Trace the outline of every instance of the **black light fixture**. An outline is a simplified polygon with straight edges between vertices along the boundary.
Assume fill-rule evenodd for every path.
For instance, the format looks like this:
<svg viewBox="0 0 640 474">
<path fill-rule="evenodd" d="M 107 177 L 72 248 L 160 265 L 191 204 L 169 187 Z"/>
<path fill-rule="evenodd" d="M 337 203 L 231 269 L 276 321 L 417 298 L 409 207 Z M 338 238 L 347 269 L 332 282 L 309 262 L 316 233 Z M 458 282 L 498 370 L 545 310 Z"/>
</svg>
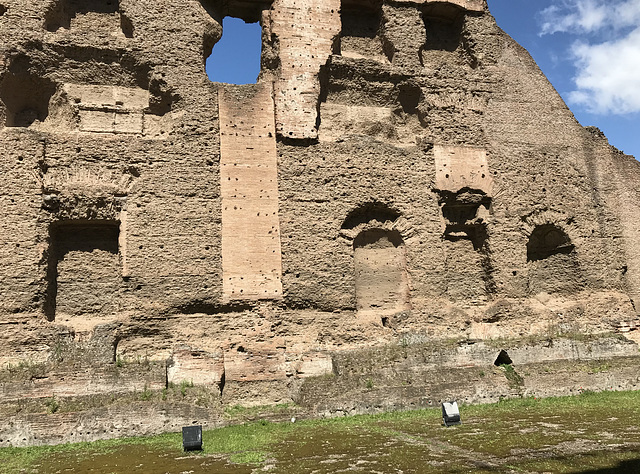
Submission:
<svg viewBox="0 0 640 474">
<path fill-rule="evenodd" d="M 447 427 L 461 424 L 461 419 L 459 409 L 456 401 L 449 402 L 442 402 L 442 414 L 444 425 Z"/>
<path fill-rule="evenodd" d="M 182 428 L 183 446 L 184 451 L 202 450 L 202 426 L 198 425 L 199 426 L 190 426 Z"/>
</svg>

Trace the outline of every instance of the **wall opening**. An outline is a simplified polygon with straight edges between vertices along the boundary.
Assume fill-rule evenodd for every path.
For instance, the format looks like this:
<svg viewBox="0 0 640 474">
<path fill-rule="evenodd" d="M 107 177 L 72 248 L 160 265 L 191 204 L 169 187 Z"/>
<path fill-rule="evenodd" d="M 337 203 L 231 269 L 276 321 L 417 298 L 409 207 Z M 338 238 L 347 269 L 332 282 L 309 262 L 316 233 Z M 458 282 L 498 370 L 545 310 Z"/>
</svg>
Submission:
<svg viewBox="0 0 640 474">
<path fill-rule="evenodd" d="M 119 0 L 56 0 L 45 14 L 45 29 L 51 32 L 56 32 L 61 28 L 68 29 L 83 28 L 99 32 L 103 29 L 105 33 L 119 32 L 126 37 L 133 37 L 133 26 L 130 20 L 120 9 Z"/>
<path fill-rule="evenodd" d="M 16 74 L 8 73 L 0 85 L 0 99 L 4 105 L 5 127 L 28 127 L 37 121 L 43 122 L 49 114 L 49 102 L 56 90 L 56 85 L 49 80 L 27 74 Z"/>
<path fill-rule="evenodd" d="M 4 5 L 0 4 L 0 16 L 4 15 L 7 11 L 7 7 Z"/>
<path fill-rule="evenodd" d="M 115 313 L 121 278 L 119 251 L 119 221 L 64 221 L 55 223 L 50 226 L 47 278 L 47 295 L 45 303 L 45 313 L 48 319 L 52 321 L 60 317 L 72 317 L 94 315 L 109 315 Z"/>
<path fill-rule="evenodd" d="M 494 362 L 494 366 L 510 365 L 513 363 L 512 360 L 508 354 L 506 350 L 501 350 L 496 359 Z"/>
<path fill-rule="evenodd" d="M 214 46 L 206 61 L 206 71 L 211 81 L 232 84 L 249 84 L 256 83 L 261 70 L 262 36 L 261 24 L 252 18 L 256 22 L 246 22 L 241 19 L 228 16 L 223 19 L 223 32 L 222 37 Z"/>
<path fill-rule="evenodd" d="M 357 311 L 373 311 L 381 313 L 395 313 L 409 308 L 409 293 L 404 242 L 398 231 L 374 228 L 360 232 L 353 242 L 354 253 Z"/>
<path fill-rule="evenodd" d="M 543 224 L 534 228 L 527 243 L 527 253 L 529 284 L 529 290 L 533 295 L 542 292 L 551 293 L 573 293 L 579 291 L 582 285 L 582 278 L 575 248 L 567 234 L 560 228 L 552 224 Z"/>
</svg>

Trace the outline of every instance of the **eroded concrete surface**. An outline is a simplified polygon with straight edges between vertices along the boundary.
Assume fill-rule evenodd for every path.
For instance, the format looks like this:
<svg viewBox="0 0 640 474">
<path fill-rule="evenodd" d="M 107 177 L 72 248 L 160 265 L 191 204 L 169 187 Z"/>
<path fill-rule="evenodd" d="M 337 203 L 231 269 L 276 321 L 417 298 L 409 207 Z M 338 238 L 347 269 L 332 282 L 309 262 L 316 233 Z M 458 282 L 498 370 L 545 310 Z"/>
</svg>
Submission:
<svg viewBox="0 0 640 474">
<path fill-rule="evenodd" d="M 2 183 L 0 326 L 3 400 L 124 392 L 188 381 L 211 389 L 226 404 L 260 404 L 302 400 L 307 378 L 336 375 L 336 360 L 370 347 L 395 348 L 414 342 L 440 347 L 446 363 L 460 369 L 474 364 L 491 366 L 495 353 L 480 362 L 463 354 L 447 361 L 447 340 L 468 344 L 501 338 L 509 351 L 517 340 L 537 340 L 530 351 L 546 355 L 544 341 L 618 332 L 629 344 L 624 351 L 601 351 L 599 358 L 636 356 L 640 323 L 633 303 L 640 293 L 639 164 L 609 145 L 598 129 L 581 127 L 525 50 L 500 30 L 482 0 L 432 1 L 276 0 L 272 3 L 205 0 L 150 1 L 0 0 L 0 139 Z M 203 62 L 221 36 L 224 16 L 262 22 L 262 70 L 257 84 L 242 87 L 209 82 Z M 112 368 L 144 358 L 161 367 L 141 379 L 105 376 Z M 15 414 L 19 428 L 2 438 L 36 443 L 37 424 Z M 549 356 L 558 362 L 583 359 L 567 347 Z M 405 389 L 378 395 L 385 406 L 407 397 Z M 615 385 L 633 386 L 638 381 L 620 368 Z M 30 378 L 11 378 L 15 367 L 39 374 Z M 440 390 L 426 382 L 427 398 L 438 399 Z M 573 384 L 559 379 L 559 391 L 569 393 Z M 415 359 L 415 371 L 427 370 L 424 360 Z M 383 372 L 387 362 L 371 360 Z"/>
</svg>

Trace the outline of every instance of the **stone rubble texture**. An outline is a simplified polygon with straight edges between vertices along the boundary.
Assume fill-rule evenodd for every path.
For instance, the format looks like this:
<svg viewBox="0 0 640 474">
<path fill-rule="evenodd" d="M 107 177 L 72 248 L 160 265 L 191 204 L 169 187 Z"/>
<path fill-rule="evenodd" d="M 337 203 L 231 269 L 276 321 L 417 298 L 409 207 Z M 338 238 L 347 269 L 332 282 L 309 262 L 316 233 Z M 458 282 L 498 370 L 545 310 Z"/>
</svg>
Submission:
<svg viewBox="0 0 640 474">
<path fill-rule="evenodd" d="M 351 412 L 371 402 L 327 382 L 345 357 L 357 366 L 361 351 L 404 342 L 503 340 L 622 332 L 633 347 L 608 354 L 635 361 L 640 323 L 634 305 L 640 302 L 640 163 L 612 147 L 599 129 L 581 126 L 527 52 L 498 27 L 484 0 L 227 0 L 0 0 L 0 171 L 2 175 L 0 277 L 0 368 L 40 364 L 52 370 L 24 381 L 0 376 L 0 402 L 10 404 L 18 400 L 160 389 L 184 381 L 211 388 L 225 405 L 297 402 L 333 413 Z M 262 23 L 262 69 L 256 85 L 213 84 L 206 76 L 205 61 L 222 34 L 225 15 Z M 128 411 L 100 415 L 86 436 L 68 435 L 36 440 L 56 419 L 13 416 L 10 430 L 0 434 L 0 446 L 76 440 L 149 432 L 98 428 Z M 417 357 L 396 370 L 425 374 L 421 389 L 450 396 L 433 378 L 435 367 Z M 149 425 L 157 432 L 193 416 L 212 419 L 206 410 L 173 408 Z M 159 365 L 141 374 L 113 375 L 114 366 L 143 358 Z M 390 408 L 409 393 L 398 388 L 374 393 Z M 492 383 L 470 380 L 468 401 L 478 401 Z M 457 368 L 494 363 L 461 354 L 452 364 Z M 547 382 L 543 395 L 571 389 L 560 377 Z M 345 399 L 346 410 L 322 398 L 322 388 Z M 619 387 L 635 387 L 627 365 L 618 374 Z M 572 348 L 564 348 L 550 358 L 562 362 L 576 358 Z M 381 377 L 390 382 L 388 361 L 380 360 Z M 69 414 L 59 426 L 74 426 Z M 417 406 L 427 400 L 411 392 Z M 539 361 L 522 356 L 521 364 Z M 611 381 L 593 383 L 600 390 Z"/>
</svg>

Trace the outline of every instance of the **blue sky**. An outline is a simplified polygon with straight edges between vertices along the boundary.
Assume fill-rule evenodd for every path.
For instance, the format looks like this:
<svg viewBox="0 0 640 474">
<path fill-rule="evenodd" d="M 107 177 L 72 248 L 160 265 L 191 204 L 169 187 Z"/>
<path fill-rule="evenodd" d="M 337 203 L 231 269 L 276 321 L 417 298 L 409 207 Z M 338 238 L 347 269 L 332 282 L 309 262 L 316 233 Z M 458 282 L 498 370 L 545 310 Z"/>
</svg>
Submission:
<svg viewBox="0 0 640 474">
<path fill-rule="evenodd" d="M 500 27 L 527 49 L 571 109 L 582 126 L 595 125 L 603 131 L 613 146 L 640 159 L 640 0 L 488 0 L 490 10 Z M 224 34 L 207 63 L 207 71 L 213 81 L 241 84 L 255 82 L 259 69 L 260 43 L 260 28 L 258 24 L 245 25 L 242 20 L 226 17 L 223 24 Z M 213 64 L 238 64 L 237 68 L 214 68 Z"/>
<path fill-rule="evenodd" d="M 612 145 L 640 159 L 640 0 L 488 0 L 489 7 L 499 26 L 529 51 L 539 66 L 563 98 L 581 124 L 585 126 L 594 125 L 603 131 Z"/>
</svg>

